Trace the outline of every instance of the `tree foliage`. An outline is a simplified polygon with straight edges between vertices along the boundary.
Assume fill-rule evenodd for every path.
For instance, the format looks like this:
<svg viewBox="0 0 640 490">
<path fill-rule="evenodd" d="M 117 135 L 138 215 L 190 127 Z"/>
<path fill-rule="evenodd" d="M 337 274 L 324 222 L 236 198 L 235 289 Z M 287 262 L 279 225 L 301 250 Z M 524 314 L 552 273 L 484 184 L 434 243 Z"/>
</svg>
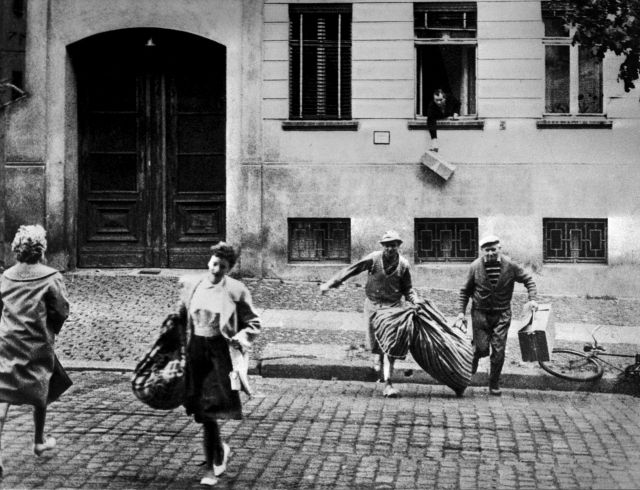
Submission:
<svg viewBox="0 0 640 490">
<path fill-rule="evenodd" d="M 624 59 L 619 68 L 618 80 L 624 82 L 624 87 L 627 92 L 636 87 L 634 83 L 640 76 L 640 0 L 569 0 L 566 20 L 576 28 L 572 43 L 578 43 L 582 46 L 589 48 L 594 56 L 603 59 L 605 54 L 609 49 L 617 55 L 622 55 Z"/>
</svg>

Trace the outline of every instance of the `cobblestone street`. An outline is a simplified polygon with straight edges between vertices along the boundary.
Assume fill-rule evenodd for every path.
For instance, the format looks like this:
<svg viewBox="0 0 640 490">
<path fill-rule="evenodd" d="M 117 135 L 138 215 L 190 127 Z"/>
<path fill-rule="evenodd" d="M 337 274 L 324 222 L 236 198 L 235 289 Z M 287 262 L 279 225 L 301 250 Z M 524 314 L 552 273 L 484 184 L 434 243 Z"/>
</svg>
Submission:
<svg viewBox="0 0 640 490">
<path fill-rule="evenodd" d="M 489 398 L 484 389 L 469 389 L 464 399 L 455 398 L 444 386 L 399 385 L 404 396 L 396 400 L 382 399 L 380 386 L 373 383 L 254 378 L 255 387 L 264 395 L 245 402 L 245 420 L 223 422 L 222 433 L 234 451 L 228 470 L 216 488 L 484 488 L 640 488 L 640 409 L 636 398 L 623 395 L 507 390 L 501 398 Z M 180 411 L 154 411 L 141 404 L 130 392 L 128 373 L 73 372 L 74 387 L 50 408 L 47 429 L 60 442 L 52 457 L 38 461 L 31 453 L 32 419 L 27 407 L 12 407 L 2 440 L 5 472 L 2 488 L 173 488 L 198 487 L 203 470 L 199 427 Z"/>
</svg>

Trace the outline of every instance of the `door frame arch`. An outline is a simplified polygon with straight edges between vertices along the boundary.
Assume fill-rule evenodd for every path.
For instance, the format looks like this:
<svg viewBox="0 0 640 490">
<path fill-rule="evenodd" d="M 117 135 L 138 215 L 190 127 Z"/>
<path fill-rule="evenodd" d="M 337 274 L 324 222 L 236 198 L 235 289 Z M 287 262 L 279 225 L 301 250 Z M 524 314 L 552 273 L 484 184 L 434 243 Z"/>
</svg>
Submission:
<svg viewBox="0 0 640 490">
<path fill-rule="evenodd" d="M 224 54 L 223 89 L 224 98 L 227 99 L 228 75 L 228 67 L 225 46 L 210 39 L 183 31 L 168 29 L 146 28 L 134 28 L 101 32 L 82 39 L 68 46 L 67 78 L 70 82 L 67 88 L 67 127 L 69 133 L 66 150 L 67 162 L 75 161 L 77 165 L 67 165 L 65 171 L 71 195 L 67 195 L 67 226 L 73 227 L 73 233 L 66 233 L 69 238 L 69 249 L 73 250 L 72 267 L 80 265 L 80 248 L 84 230 L 80 229 L 81 216 L 83 203 L 81 197 L 82 156 L 79 147 L 82 131 L 79 124 L 78 75 L 84 66 L 83 52 L 103 43 L 114 42 L 123 42 L 131 39 L 143 42 L 150 37 L 158 36 L 166 41 L 173 41 L 176 45 L 176 52 L 191 42 L 206 47 L 207 51 L 221 50 Z M 223 143 L 225 147 L 223 157 L 223 170 L 228 174 L 229 166 L 227 144 L 229 129 L 228 117 L 230 108 L 226 105 L 223 117 Z M 228 221 L 228 202 L 222 211 L 222 235 L 208 241 L 207 247 L 218 239 L 224 239 L 225 222 Z M 166 262 L 159 264 L 142 263 L 136 267 L 161 266 L 177 267 L 174 263 Z M 185 267 L 203 267 L 202 261 L 195 261 Z M 228 193 L 225 186 L 222 197 L 226 202 Z M 104 267 L 110 264 L 99 265 L 85 264 L 90 267 Z M 167 179 L 162 186 L 167 187 Z M 71 167 L 76 167 L 72 173 Z"/>
</svg>

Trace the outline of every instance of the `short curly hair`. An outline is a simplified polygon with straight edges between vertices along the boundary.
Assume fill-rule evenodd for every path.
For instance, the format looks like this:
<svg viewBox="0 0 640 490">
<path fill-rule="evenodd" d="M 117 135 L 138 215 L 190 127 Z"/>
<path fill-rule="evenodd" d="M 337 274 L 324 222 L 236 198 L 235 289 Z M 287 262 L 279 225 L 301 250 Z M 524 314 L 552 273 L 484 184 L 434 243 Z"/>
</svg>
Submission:
<svg viewBox="0 0 640 490">
<path fill-rule="evenodd" d="M 226 259 L 229 264 L 229 269 L 232 269 L 236 263 L 239 257 L 239 253 L 230 245 L 225 242 L 221 241 L 215 245 L 211 246 L 210 251 L 211 249 L 212 256 L 216 256 L 222 259 Z"/>
<path fill-rule="evenodd" d="M 18 262 L 30 264 L 35 264 L 43 257 L 47 247 L 46 232 L 44 228 L 40 225 L 22 225 L 19 228 L 12 242 L 12 250 L 15 254 Z"/>
</svg>

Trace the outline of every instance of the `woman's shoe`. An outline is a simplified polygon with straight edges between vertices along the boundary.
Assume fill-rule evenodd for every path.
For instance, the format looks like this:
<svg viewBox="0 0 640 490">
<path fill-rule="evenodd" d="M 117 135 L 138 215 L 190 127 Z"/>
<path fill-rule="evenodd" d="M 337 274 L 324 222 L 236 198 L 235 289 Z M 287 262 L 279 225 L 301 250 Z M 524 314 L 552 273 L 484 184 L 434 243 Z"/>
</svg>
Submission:
<svg viewBox="0 0 640 490">
<path fill-rule="evenodd" d="M 33 445 L 33 451 L 36 456 L 40 457 L 47 451 L 51 450 L 56 447 L 56 442 L 55 438 L 51 437 L 47 437 L 43 443 L 37 443 Z"/>
<path fill-rule="evenodd" d="M 225 472 L 228 461 L 231 454 L 231 450 L 229 446 L 225 443 L 223 443 L 223 460 L 220 466 L 214 464 L 213 469 L 215 476 L 219 476 Z"/>
<path fill-rule="evenodd" d="M 399 396 L 399 392 L 393 387 L 389 385 L 388 385 L 384 388 L 383 392 L 383 396 L 387 398 L 398 398 Z"/>
<path fill-rule="evenodd" d="M 215 475 L 213 470 L 209 470 L 201 480 L 200 483 L 201 485 L 212 486 L 216 485 L 218 483 L 218 479 Z"/>
</svg>

